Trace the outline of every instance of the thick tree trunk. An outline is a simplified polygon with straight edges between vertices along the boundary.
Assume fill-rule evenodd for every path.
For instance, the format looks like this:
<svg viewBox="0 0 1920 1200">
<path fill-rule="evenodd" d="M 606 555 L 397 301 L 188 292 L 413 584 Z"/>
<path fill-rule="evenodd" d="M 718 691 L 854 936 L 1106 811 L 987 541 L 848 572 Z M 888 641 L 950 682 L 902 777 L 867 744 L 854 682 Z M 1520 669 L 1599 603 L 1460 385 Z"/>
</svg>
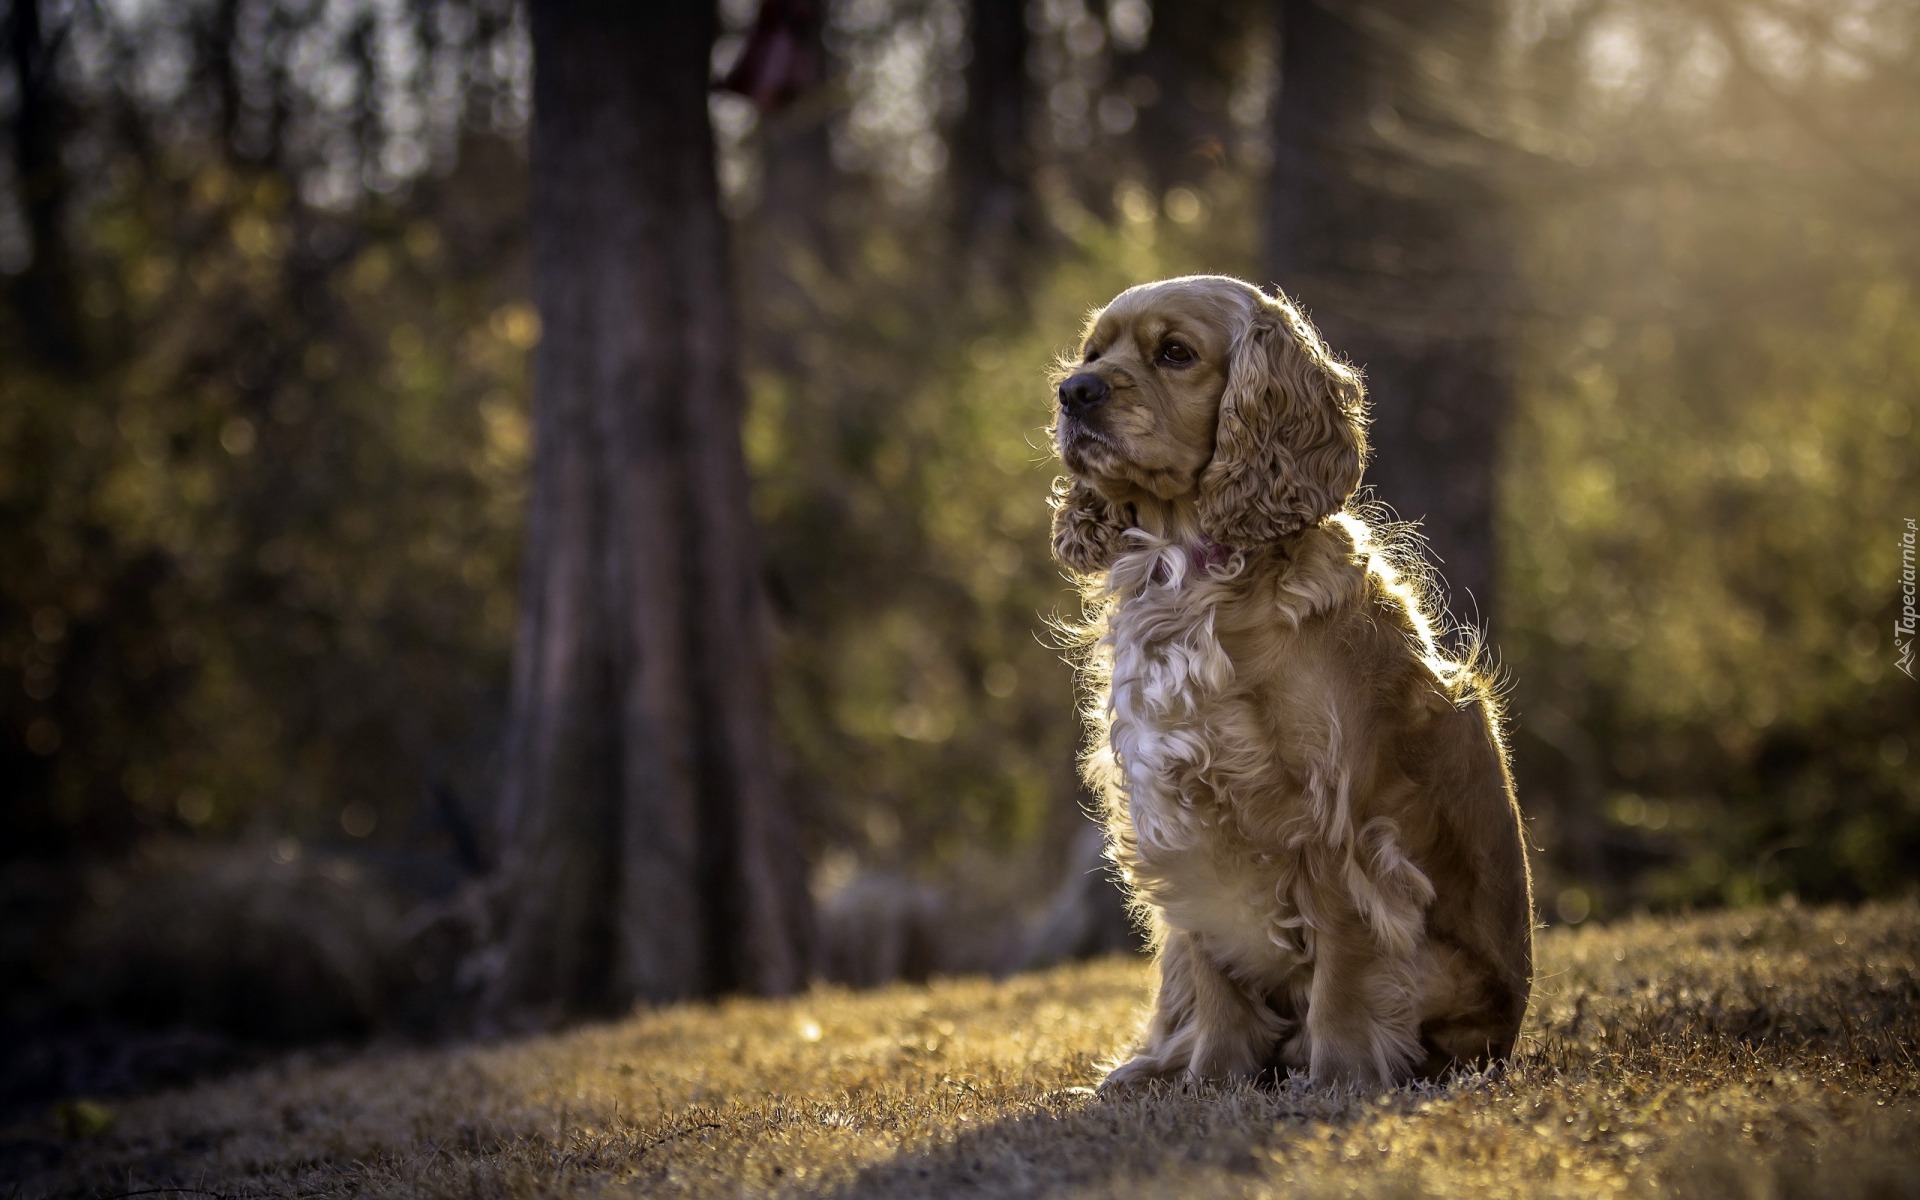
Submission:
<svg viewBox="0 0 1920 1200">
<path fill-rule="evenodd" d="M 1275 155 L 1269 212 L 1269 264 L 1275 281 L 1300 299 L 1333 346 L 1365 369 L 1372 399 L 1375 457 L 1367 478 L 1403 518 L 1418 520 L 1443 571 L 1457 616 L 1490 618 L 1496 601 L 1496 551 L 1493 528 L 1494 472 L 1511 396 L 1508 351 L 1513 288 L 1506 211 L 1486 165 L 1487 147 L 1464 128 L 1436 88 L 1431 65 L 1453 55 L 1462 69 L 1445 84 L 1459 100 L 1495 59 L 1499 7 L 1479 0 L 1439 3 L 1399 0 L 1369 5 L 1280 0 L 1281 84 L 1274 119 Z"/>
<path fill-rule="evenodd" d="M 735 358 L 736 335 L 706 104 L 714 6 L 697 0 L 634 6 L 614 0 L 542 0 L 530 6 L 536 70 L 531 195 L 536 296 L 544 330 L 535 365 L 536 456 L 502 812 L 509 903 L 502 956 L 487 999 L 494 1013 L 535 1006 L 587 1011 L 734 990 L 786 992 L 805 983 L 805 891 L 771 752 L 760 582 L 739 433 L 741 390 Z"/>
<path fill-rule="evenodd" d="M 1162 0 L 1156 6 L 1145 46 L 1132 53 L 1116 55 L 1112 72 L 1125 91 L 1139 102 L 1136 123 L 1130 138 L 1130 150 L 1146 173 L 1146 183 L 1157 194 L 1177 185 L 1203 183 L 1211 173 L 1226 168 L 1235 131 L 1229 107 L 1234 85 L 1246 69 L 1253 28 L 1265 16 L 1259 5 L 1248 0 L 1190 0 L 1177 4 Z"/>
<path fill-rule="evenodd" d="M 1023 0 L 971 0 L 968 29 L 971 51 L 965 70 L 966 104 L 950 135 L 953 224 L 959 251 L 973 267 L 979 284 L 1005 286 L 1015 283 L 1024 255 L 1039 238 L 1039 216 L 1033 191 L 1030 116 L 1033 90 L 1028 75 L 1029 38 Z"/>
<path fill-rule="evenodd" d="M 13 298 L 27 346 L 37 365 L 70 374 L 79 372 L 85 358 L 79 310 L 73 284 L 75 273 L 64 228 L 71 185 L 60 154 L 65 113 L 39 0 L 12 0 L 5 21 L 6 48 L 15 86 L 12 138 L 13 166 L 32 258 L 12 283 Z"/>
</svg>

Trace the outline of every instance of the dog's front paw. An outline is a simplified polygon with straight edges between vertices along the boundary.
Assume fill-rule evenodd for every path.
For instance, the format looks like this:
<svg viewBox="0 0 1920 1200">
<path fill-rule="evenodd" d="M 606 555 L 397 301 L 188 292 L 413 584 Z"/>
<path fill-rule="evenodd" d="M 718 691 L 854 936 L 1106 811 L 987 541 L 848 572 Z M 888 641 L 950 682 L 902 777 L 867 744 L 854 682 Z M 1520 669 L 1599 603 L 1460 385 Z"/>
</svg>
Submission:
<svg viewBox="0 0 1920 1200">
<path fill-rule="evenodd" d="M 1135 1056 L 1112 1070 L 1098 1086 L 1097 1090 L 1100 1095 L 1111 1095 L 1141 1087 L 1156 1080 L 1164 1080 L 1179 1073 L 1158 1057 L 1144 1053 Z"/>
<path fill-rule="evenodd" d="M 1389 1073 L 1384 1073 L 1365 1045 L 1347 1045 L 1328 1038 L 1314 1041 L 1311 1055 L 1309 1072 L 1312 1083 L 1317 1088 L 1333 1087 L 1368 1092 L 1392 1086 L 1395 1081 Z"/>
</svg>

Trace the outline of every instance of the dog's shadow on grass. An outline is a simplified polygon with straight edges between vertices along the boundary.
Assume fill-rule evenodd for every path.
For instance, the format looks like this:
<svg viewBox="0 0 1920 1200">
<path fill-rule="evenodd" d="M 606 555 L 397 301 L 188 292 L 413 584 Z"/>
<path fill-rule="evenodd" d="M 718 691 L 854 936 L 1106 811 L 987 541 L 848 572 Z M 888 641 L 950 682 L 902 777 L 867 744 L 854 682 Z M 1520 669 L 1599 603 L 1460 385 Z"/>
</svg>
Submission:
<svg viewBox="0 0 1920 1200">
<path fill-rule="evenodd" d="M 1071 1088 L 1044 1094 L 1007 1117 L 965 1128 L 953 1138 L 914 1148 L 862 1170 L 853 1180 L 829 1193 L 837 1200 L 970 1194 L 1010 1197 L 1050 1194 L 1063 1187 L 1099 1189 L 1117 1181 L 1200 1176 L 1255 1176 L 1269 1163 L 1268 1149 L 1315 1126 L 1337 1137 L 1371 1108 L 1369 1100 L 1353 1096 L 1310 1092 L 1303 1081 L 1261 1085 L 1153 1086 L 1115 1096 L 1096 1096 L 1087 1088 Z"/>
</svg>

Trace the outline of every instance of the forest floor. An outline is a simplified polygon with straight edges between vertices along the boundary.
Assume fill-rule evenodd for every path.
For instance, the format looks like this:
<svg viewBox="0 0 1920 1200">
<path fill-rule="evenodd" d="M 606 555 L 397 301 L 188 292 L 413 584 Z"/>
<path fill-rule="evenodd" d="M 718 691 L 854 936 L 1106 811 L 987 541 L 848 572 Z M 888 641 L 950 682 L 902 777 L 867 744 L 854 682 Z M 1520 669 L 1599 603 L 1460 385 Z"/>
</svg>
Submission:
<svg viewBox="0 0 1920 1200">
<path fill-rule="evenodd" d="M 1851 910 L 1783 907 L 1544 932 L 1533 1012 L 1516 1063 L 1505 1073 L 1370 1095 L 1318 1094 L 1303 1084 L 1160 1089 L 1115 1100 L 1093 1095 L 1101 1061 L 1124 1049 L 1141 1016 L 1149 977 L 1143 962 L 1114 959 L 995 982 L 967 979 L 857 993 L 823 988 L 796 999 L 681 1006 L 522 1041 L 429 1050 L 367 1049 L 326 1060 L 301 1056 L 185 1090 L 108 1103 L 74 1102 L 0 1132 L 0 1194 L 24 1197 L 613 1196 L 1565 1196 L 1920 1197 L 1920 908 L 1913 901 Z"/>
</svg>

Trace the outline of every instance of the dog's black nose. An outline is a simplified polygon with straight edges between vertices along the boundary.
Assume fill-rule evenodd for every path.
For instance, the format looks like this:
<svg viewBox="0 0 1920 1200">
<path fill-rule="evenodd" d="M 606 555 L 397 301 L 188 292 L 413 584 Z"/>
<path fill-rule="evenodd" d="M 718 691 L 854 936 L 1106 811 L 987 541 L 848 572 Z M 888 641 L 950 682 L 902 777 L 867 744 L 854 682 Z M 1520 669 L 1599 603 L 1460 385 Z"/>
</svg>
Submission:
<svg viewBox="0 0 1920 1200">
<path fill-rule="evenodd" d="M 1081 416 L 1104 403 L 1110 397 L 1110 390 L 1104 379 L 1092 372 L 1084 372 L 1070 377 L 1059 386 L 1059 398 L 1062 409 L 1070 415 Z"/>
</svg>

